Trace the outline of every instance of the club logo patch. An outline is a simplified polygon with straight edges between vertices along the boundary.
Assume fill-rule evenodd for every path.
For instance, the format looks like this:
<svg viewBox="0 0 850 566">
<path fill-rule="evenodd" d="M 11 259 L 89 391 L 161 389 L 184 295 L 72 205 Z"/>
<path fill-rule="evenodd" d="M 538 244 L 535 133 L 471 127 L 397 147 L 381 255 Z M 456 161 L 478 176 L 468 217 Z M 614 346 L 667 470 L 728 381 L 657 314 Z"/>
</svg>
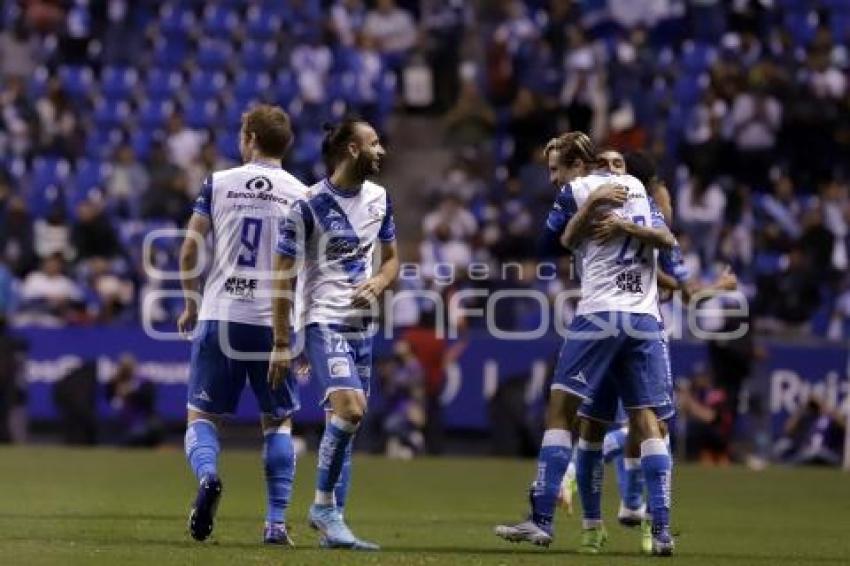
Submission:
<svg viewBox="0 0 850 566">
<path fill-rule="evenodd" d="M 246 184 L 246 188 L 250 190 L 258 191 L 262 191 L 266 192 L 271 191 L 273 186 L 271 181 L 268 177 L 264 176 L 258 176 L 249 180 Z"/>
<path fill-rule="evenodd" d="M 344 378 L 351 377 L 351 370 L 348 358 L 343 357 L 328 358 L 328 363 L 329 373 L 331 378 Z"/>
</svg>

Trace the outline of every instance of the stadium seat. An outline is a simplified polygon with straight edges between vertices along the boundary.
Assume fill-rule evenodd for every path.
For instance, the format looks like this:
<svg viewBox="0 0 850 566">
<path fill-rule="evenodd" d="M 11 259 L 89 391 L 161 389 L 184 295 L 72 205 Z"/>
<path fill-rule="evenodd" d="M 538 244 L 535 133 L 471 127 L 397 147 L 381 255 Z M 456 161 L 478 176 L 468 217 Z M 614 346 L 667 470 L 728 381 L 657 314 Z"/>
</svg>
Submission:
<svg viewBox="0 0 850 566">
<path fill-rule="evenodd" d="M 174 70 L 181 68 L 186 62 L 191 51 L 189 42 L 186 37 L 178 36 L 174 37 L 160 36 L 154 40 L 152 61 L 152 65 L 161 69 Z"/>
<path fill-rule="evenodd" d="M 192 35 L 197 28 L 197 19 L 193 10 L 187 6 L 182 6 L 172 2 L 166 2 L 160 9 L 158 16 L 157 29 L 167 37 L 185 37 L 188 35 Z"/>
<path fill-rule="evenodd" d="M 268 41 L 248 41 L 244 43 L 240 52 L 240 68 L 247 71 L 260 72 L 274 68 L 278 53 L 277 46 L 274 42 Z"/>
<path fill-rule="evenodd" d="M 238 130 L 227 129 L 218 131 L 215 137 L 216 141 L 216 146 L 220 154 L 234 161 L 241 161 L 241 157 L 239 149 L 239 139 Z"/>
<path fill-rule="evenodd" d="M 126 125 L 130 115 L 130 107 L 129 103 L 123 100 L 103 99 L 98 99 L 95 104 L 93 117 L 95 125 L 101 130 L 118 127 Z"/>
<path fill-rule="evenodd" d="M 274 86 L 274 98 L 277 103 L 285 107 L 292 103 L 298 95 L 299 89 L 297 82 L 292 72 L 286 70 L 278 71 Z"/>
<path fill-rule="evenodd" d="M 228 42 L 221 40 L 203 40 L 200 44 L 196 56 L 196 61 L 199 67 L 205 70 L 211 71 L 216 70 L 224 70 L 230 63 L 232 59 L 232 47 Z"/>
<path fill-rule="evenodd" d="M 170 101 L 166 101 L 148 100 L 143 103 L 139 109 L 138 114 L 138 121 L 141 126 L 147 128 L 158 129 L 163 127 L 167 118 L 174 111 L 174 104 Z"/>
<path fill-rule="evenodd" d="M 215 37 L 220 38 L 232 36 L 238 28 L 239 22 L 239 15 L 232 5 L 228 5 L 224 3 L 213 4 L 209 3 L 204 7 L 202 19 L 203 35 L 209 37 Z"/>
<path fill-rule="evenodd" d="M 71 98 L 79 101 L 91 96 L 94 82 L 94 75 L 92 69 L 86 66 L 64 66 L 59 68 L 57 73 L 65 90 Z"/>
<path fill-rule="evenodd" d="M 163 131 L 159 130 L 140 129 L 132 134 L 130 139 L 130 143 L 138 159 L 147 159 L 152 144 L 154 140 L 164 137 Z"/>
<path fill-rule="evenodd" d="M 706 71 L 716 58 L 716 51 L 708 44 L 700 42 L 689 41 L 685 41 L 682 46 L 681 61 L 684 70 L 690 74 L 698 74 Z"/>
<path fill-rule="evenodd" d="M 138 82 L 138 73 L 135 68 L 125 67 L 108 67 L 101 73 L 100 87 L 101 93 L 106 97 L 112 99 L 127 99 L 133 92 Z"/>
<path fill-rule="evenodd" d="M 150 99 L 162 100 L 170 98 L 174 98 L 178 96 L 185 82 L 183 75 L 179 72 L 169 69 L 159 69 L 155 68 L 148 72 L 145 82 L 145 90 L 146 96 Z"/>
<path fill-rule="evenodd" d="M 246 37 L 251 40 L 256 41 L 267 41 L 275 39 L 280 33 L 283 27 L 281 18 L 274 9 L 261 5 L 254 4 L 248 10 L 246 22 Z"/>
<path fill-rule="evenodd" d="M 88 158 L 101 160 L 109 157 L 114 147 L 119 143 L 123 136 L 122 129 L 114 128 L 97 128 L 90 132 L 86 140 L 86 144 L 85 153 Z"/>
<path fill-rule="evenodd" d="M 247 101 L 255 99 L 261 99 L 268 95 L 272 84 L 271 78 L 267 73 L 245 72 L 239 74 L 236 79 L 234 84 L 233 91 L 238 100 L 243 101 Z"/>
<path fill-rule="evenodd" d="M 28 85 L 28 95 L 34 100 L 39 98 L 45 95 L 47 91 L 47 85 L 50 78 L 50 73 L 46 67 L 41 66 L 37 68 L 30 78 Z"/>
<path fill-rule="evenodd" d="M 227 83 L 226 75 L 221 72 L 215 72 L 199 71 L 193 74 L 189 82 L 188 93 L 194 99 L 199 99 L 206 100 L 221 95 L 223 90 Z"/>
<path fill-rule="evenodd" d="M 185 113 L 185 122 L 190 128 L 199 129 L 204 129 L 210 127 L 218 121 L 216 119 L 220 112 L 219 104 L 214 100 L 208 100 L 201 103 L 196 103 L 189 105 Z"/>
</svg>

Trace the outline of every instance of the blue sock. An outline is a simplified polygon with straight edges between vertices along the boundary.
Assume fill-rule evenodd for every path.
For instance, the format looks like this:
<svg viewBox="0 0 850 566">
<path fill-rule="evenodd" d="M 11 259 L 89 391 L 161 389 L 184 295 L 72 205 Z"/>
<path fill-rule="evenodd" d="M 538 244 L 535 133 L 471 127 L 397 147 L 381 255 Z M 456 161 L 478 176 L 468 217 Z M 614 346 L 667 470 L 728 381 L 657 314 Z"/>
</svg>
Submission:
<svg viewBox="0 0 850 566">
<path fill-rule="evenodd" d="M 602 490 L 602 484 L 604 477 L 604 463 L 602 451 L 602 443 L 591 443 L 579 438 L 576 454 L 576 477 L 579 495 L 582 503 L 583 511 L 583 528 L 587 529 L 600 526 L 602 522 L 601 508 Z"/>
<path fill-rule="evenodd" d="M 217 460 L 220 449 L 216 427 L 212 422 L 205 420 L 196 420 L 188 424 L 184 440 L 184 447 L 188 462 L 198 481 L 209 475 L 217 475 Z"/>
<path fill-rule="evenodd" d="M 537 478 L 533 484 L 531 492 L 532 514 L 532 520 L 544 529 L 551 530 L 557 499 L 564 476 L 572 455 L 572 445 L 570 432 L 562 429 L 550 429 L 545 432 L 538 460 Z"/>
<path fill-rule="evenodd" d="M 335 504 L 342 514 L 346 504 L 351 478 L 353 444 L 349 444 L 345 457 L 340 475 L 334 490 Z"/>
<path fill-rule="evenodd" d="M 334 416 L 327 424 L 319 446 L 318 463 L 318 469 L 315 504 L 334 504 L 334 491 L 341 475 L 347 452 L 357 429 L 357 425 Z"/>
<path fill-rule="evenodd" d="M 616 473 L 618 488 L 621 500 L 625 502 L 627 491 L 627 479 L 623 459 L 626 435 L 624 429 L 617 429 L 606 434 L 603 444 L 603 456 L 606 463 L 614 462 Z"/>
<path fill-rule="evenodd" d="M 270 523 L 284 523 L 285 515 L 290 501 L 296 466 L 296 459 L 290 431 L 275 431 L 266 432 L 264 437 L 263 460 L 267 491 L 267 512 L 266 521 Z"/>
<path fill-rule="evenodd" d="M 623 494 L 623 502 L 625 506 L 631 510 L 639 510 L 644 504 L 643 498 L 645 486 L 644 474 L 640 458 L 623 458 L 621 460 L 626 478 L 626 488 Z"/>
<path fill-rule="evenodd" d="M 652 517 L 653 527 L 664 527 L 669 526 L 669 518 L 671 503 L 671 479 L 672 461 L 666 443 L 661 439 L 648 439 L 641 443 L 641 465 L 648 490 L 648 504 Z"/>
</svg>

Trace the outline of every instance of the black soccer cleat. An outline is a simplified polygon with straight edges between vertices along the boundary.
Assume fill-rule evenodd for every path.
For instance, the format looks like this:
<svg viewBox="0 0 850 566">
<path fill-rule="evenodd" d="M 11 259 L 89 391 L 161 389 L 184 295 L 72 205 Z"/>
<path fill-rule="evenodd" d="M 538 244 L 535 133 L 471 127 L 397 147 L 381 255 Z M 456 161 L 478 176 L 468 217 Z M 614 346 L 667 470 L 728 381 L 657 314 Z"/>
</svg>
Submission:
<svg viewBox="0 0 850 566">
<path fill-rule="evenodd" d="M 216 476 L 205 476 L 200 483 L 195 501 L 190 512 L 188 524 L 190 533 L 193 538 L 198 541 L 204 541 L 212 534 L 215 515 L 222 492 L 223 486 L 221 480 Z"/>
</svg>

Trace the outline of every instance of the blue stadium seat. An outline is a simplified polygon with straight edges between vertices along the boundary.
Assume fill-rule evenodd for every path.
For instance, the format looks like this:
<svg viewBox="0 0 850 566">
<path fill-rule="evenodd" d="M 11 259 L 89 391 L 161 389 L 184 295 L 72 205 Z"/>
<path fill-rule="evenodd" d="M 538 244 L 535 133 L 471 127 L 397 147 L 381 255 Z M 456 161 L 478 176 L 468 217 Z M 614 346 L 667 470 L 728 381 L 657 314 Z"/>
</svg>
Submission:
<svg viewBox="0 0 850 566">
<path fill-rule="evenodd" d="M 100 85 L 101 93 L 106 97 L 113 99 L 126 99 L 132 94 L 138 82 L 138 73 L 135 68 L 125 67 L 108 67 L 103 70 L 101 76 Z"/>
<path fill-rule="evenodd" d="M 708 44 L 689 40 L 683 43 L 681 56 L 681 60 L 684 70 L 691 74 L 698 74 L 707 70 L 716 58 L 716 50 Z"/>
<path fill-rule="evenodd" d="M 205 70 L 223 70 L 231 63 L 233 51 L 231 45 L 227 42 L 220 40 L 215 40 L 207 39 L 200 42 L 196 56 L 196 61 L 199 67 Z"/>
<path fill-rule="evenodd" d="M 123 134 L 122 130 L 115 128 L 96 128 L 87 136 L 85 153 L 89 158 L 101 160 L 109 157 L 114 147 L 119 143 L 122 138 Z"/>
<path fill-rule="evenodd" d="M 698 102 L 702 93 L 708 85 L 708 77 L 705 73 L 696 76 L 682 75 L 676 83 L 675 90 L 675 95 L 678 102 L 685 108 L 689 108 Z"/>
<path fill-rule="evenodd" d="M 850 3 L 848 3 L 848 11 L 844 12 L 835 12 L 831 15 L 830 22 L 830 29 L 836 42 L 847 43 L 850 39 Z"/>
<path fill-rule="evenodd" d="M 224 107 L 224 121 L 223 126 L 230 130 L 238 130 L 241 126 L 241 118 L 245 108 L 237 104 L 232 98 L 228 98 L 225 102 Z"/>
<path fill-rule="evenodd" d="M 192 34 L 196 30 L 197 24 L 197 19 L 192 8 L 184 5 L 182 6 L 172 2 L 168 2 L 161 6 L 158 17 L 157 29 L 167 37 L 185 37 Z"/>
<path fill-rule="evenodd" d="M 277 103 L 285 107 L 292 103 L 299 94 L 299 87 L 294 76 L 290 71 L 283 70 L 278 72 L 274 86 L 274 98 Z"/>
<path fill-rule="evenodd" d="M 221 72 L 199 71 L 193 74 L 189 82 L 189 93 L 192 98 L 206 100 L 213 98 L 221 94 L 227 83 L 226 76 Z"/>
<path fill-rule="evenodd" d="M 50 78 L 50 73 L 46 67 L 41 66 L 37 68 L 29 80 L 28 91 L 29 96 L 34 100 L 39 98 L 45 95 L 47 91 L 47 85 Z"/>
<path fill-rule="evenodd" d="M 199 129 L 203 129 L 208 128 L 217 122 L 216 118 L 220 115 L 220 108 L 218 103 L 214 100 L 208 100 L 202 103 L 196 102 L 189 105 L 184 115 L 186 123 L 190 128 Z"/>
<path fill-rule="evenodd" d="M 243 72 L 238 75 L 235 81 L 233 91 L 238 100 L 245 101 L 256 99 L 261 99 L 268 95 L 272 84 L 271 78 L 267 73 L 249 72 Z"/>
<path fill-rule="evenodd" d="M 246 37 L 255 41 L 267 41 L 277 38 L 280 34 L 283 28 L 281 19 L 276 10 L 270 7 L 254 4 L 248 10 L 246 24 Z"/>
<path fill-rule="evenodd" d="M 817 29 L 818 18 L 814 12 L 792 10 L 785 13 L 784 20 L 784 25 L 791 34 L 798 46 L 808 45 L 814 37 Z"/>
<path fill-rule="evenodd" d="M 27 204 L 30 214 L 35 218 L 43 218 L 54 212 L 68 213 L 67 205 L 64 188 L 55 182 L 42 185 L 32 184 L 27 197 Z"/>
<path fill-rule="evenodd" d="M 146 100 L 140 107 L 138 113 L 138 120 L 140 125 L 145 128 L 158 129 L 163 127 L 168 116 L 174 111 L 174 103 L 170 101 Z"/>
<path fill-rule="evenodd" d="M 87 66 L 64 66 L 59 68 L 57 73 L 63 85 L 63 87 L 70 97 L 76 100 L 81 100 L 93 95 L 94 75 L 92 69 Z"/>
<path fill-rule="evenodd" d="M 154 140 L 160 139 L 164 138 L 164 133 L 160 130 L 152 130 L 143 128 L 134 132 L 131 136 L 130 143 L 138 159 L 147 159 L 150 151 L 150 148 Z"/>
<path fill-rule="evenodd" d="M 185 63 L 191 51 L 191 46 L 187 37 L 181 36 L 159 36 L 154 41 L 152 62 L 154 66 L 162 69 L 173 70 L 181 68 Z"/>
<path fill-rule="evenodd" d="M 162 100 L 172 98 L 176 98 L 180 93 L 185 81 L 184 77 L 180 72 L 168 69 L 158 69 L 154 68 L 148 72 L 145 82 L 145 93 L 149 99 Z"/>
<path fill-rule="evenodd" d="M 203 36 L 220 38 L 231 36 L 238 27 L 239 23 L 239 15 L 232 5 L 228 5 L 225 3 L 214 4 L 210 3 L 204 7 L 202 19 L 203 31 Z"/>
<path fill-rule="evenodd" d="M 123 100 L 105 99 L 98 99 L 95 104 L 93 118 L 95 124 L 99 130 L 104 130 L 118 127 L 126 125 L 130 115 L 130 107 L 129 103 Z"/>
<path fill-rule="evenodd" d="M 278 56 L 278 52 L 276 43 L 269 41 L 248 41 L 243 44 L 240 53 L 240 68 L 248 71 L 261 72 L 273 69 Z"/>
<path fill-rule="evenodd" d="M 225 130 L 219 130 L 216 134 L 216 145 L 219 152 L 224 156 L 234 161 L 241 161 L 241 157 L 239 149 L 239 137 L 238 130 L 230 129 Z"/>
</svg>

